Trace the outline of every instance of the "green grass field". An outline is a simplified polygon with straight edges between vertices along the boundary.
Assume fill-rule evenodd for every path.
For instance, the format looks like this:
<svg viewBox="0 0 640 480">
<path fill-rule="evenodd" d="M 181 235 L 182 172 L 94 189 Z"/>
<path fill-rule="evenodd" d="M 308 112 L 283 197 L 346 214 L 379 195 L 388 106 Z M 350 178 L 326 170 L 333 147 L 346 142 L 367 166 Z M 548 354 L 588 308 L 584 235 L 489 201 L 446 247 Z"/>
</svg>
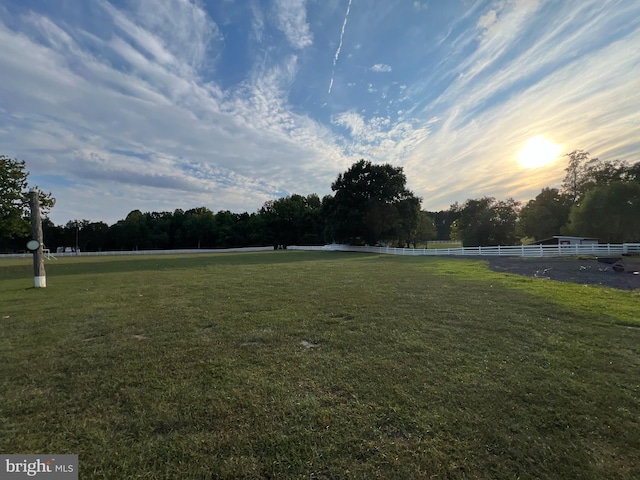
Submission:
<svg viewBox="0 0 640 480">
<path fill-rule="evenodd" d="M 431 249 L 443 249 L 456 248 L 460 248 L 463 246 L 461 242 L 447 242 L 429 241 L 426 246 L 426 248 Z"/>
<path fill-rule="evenodd" d="M 153 257 L 65 258 L 47 264 L 47 289 L 32 289 L 32 268 L 27 260 L 0 260 L 0 451 L 7 453 L 78 453 L 81 479 L 212 479 L 216 478 L 399 479 L 640 479 L 640 293 L 574 285 L 491 272 L 482 261 L 344 253 L 279 251 L 256 253 Z"/>
</svg>

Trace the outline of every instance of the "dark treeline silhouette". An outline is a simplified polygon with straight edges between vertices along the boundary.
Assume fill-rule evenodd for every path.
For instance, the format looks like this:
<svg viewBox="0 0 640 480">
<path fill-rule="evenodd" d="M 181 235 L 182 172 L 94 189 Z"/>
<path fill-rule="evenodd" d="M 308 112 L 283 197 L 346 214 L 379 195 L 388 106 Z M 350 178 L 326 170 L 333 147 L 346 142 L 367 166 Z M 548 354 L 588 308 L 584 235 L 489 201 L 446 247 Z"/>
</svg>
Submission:
<svg viewBox="0 0 640 480">
<path fill-rule="evenodd" d="M 406 178 L 402 168 L 360 160 L 338 177 L 331 187 L 334 193 L 320 199 L 317 194 L 303 195 L 295 194 L 267 202 L 255 213 L 235 213 L 225 210 L 214 212 L 205 207 L 169 212 L 144 212 L 134 210 L 112 226 L 100 221 L 74 220 L 63 226 L 54 225 L 47 217 L 43 220 L 44 242 L 53 253 L 59 248 L 87 251 L 229 248 L 259 246 L 315 245 L 335 242 L 357 244 L 379 244 L 420 247 L 430 240 L 460 240 L 464 246 L 505 245 L 530 242 L 561 234 L 595 237 L 603 243 L 640 242 L 640 163 L 631 165 L 623 161 L 601 161 L 578 149 L 566 155 L 568 162 L 562 188 L 545 188 L 533 199 L 523 205 L 513 199 L 499 200 L 492 197 L 469 199 L 461 204 L 455 203 L 447 210 L 432 212 L 420 210 L 422 200 L 406 188 Z M 30 228 L 24 201 L 27 191 L 25 163 L 1 156 L 0 175 L 3 187 L 0 196 L 0 252 L 24 251 Z M 50 193 L 45 199 L 48 205 L 54 205 Z"/>
<path fill-rule="evenodd" d="M 268 214 L 260 212 L 251 214 L 226 211 L 213 212 L 204 206 L 186 211 L 178 209 L 172 212 L 143 212 L 136 210 L 129 213 L 126 218 L 111 225 L 101 222 L 91 222 L 87 220 L 71 221 L 63 226 L 57 226 L 46 219 L 43 224 L 44 236 L 47 247 L 54 251 L 59 247 L 78 248 L 82 251 L 90 251 L 225 248 L 272 245 L 278 245 L 281 240 L 273 235 L 273 220 Z M 292 237 L 293 242 L 304 244 L 304 238 Z"/>
<path fill-rule="evenodd" d="M 268 209 L 275 202 L 285 203 L 289 199 L 298 197 L 305 198 L 298 195 L 268 202 L 269 206 L 255 213 L 233 213 L 229 211 L 212 212 L 204 207 L 184 211 L 179 209 L 172 212 L 142 212 L 135 210 L 128 214 L 126 218 L 110 225 L 104 222 L 92 222 L 88 220 L 70 221 L 64 226 L 58 226 L 46 218 L 42 221 L 46 245 L 53 253 L 59 247 L 73 249 L 78 248 L 82 251 L 113 251 L 132 250 L 230 248 L 259 246 L 318 245 L 334 241 L 326 234 L 327 222 L 323 216 L 320 199 L 320 208 L 307 207 L 298 210 L 297 218 L 276 215 Z M 426 235 L 413 245 L 423 245 L 428 240 L 450 240 L 451 223 L 444 220 L 437 233 L 433 227 L 427 227 Z M 446 217 L 449 211 L 435 212 L 421 212 L 433 224 L 433 218 Z M 21 243 L 16 242 L 15 250 L 24 249 Z"/>
<path fill-rule="evenodd" d="M 315 245 L 337 241 L 362 244 L 382 242 L 407 246 L 435 238 L 436 232 L 432 218 L 420 212 L 420 200 L 406 188 L 406 178 L 401 167 L 394 167 L 388 164 L 378 165 L 361 159 L 331 184 L 335 195 L 327 195 L 321 200 L 316 193 L 305 196 L 295 194 L 275 200 L 269 200 L 255 213 L 235 213 L 228 211 L 213 212 L 206 207 L 170 212 L 143 212 L 135 209 L 123 219 L 110 226 L 103 222 L 92 222 L 88 220 L 74 220 L 61 227 L 46 219 L 43 226 L 45 241 L 49 249 L 67 248 L 87 251 L 226 248 L 260 246 Z"/>
</svg>

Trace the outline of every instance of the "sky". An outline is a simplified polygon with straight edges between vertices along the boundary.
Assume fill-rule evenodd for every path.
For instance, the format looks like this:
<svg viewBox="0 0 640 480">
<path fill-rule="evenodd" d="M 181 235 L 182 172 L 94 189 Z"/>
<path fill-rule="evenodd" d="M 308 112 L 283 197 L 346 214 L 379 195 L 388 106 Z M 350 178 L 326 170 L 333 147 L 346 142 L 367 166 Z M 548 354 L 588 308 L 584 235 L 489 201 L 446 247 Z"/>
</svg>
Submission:
<svg viewBox="0 0 640 480">
<path fill-rule="evenodd" d="M 408 188 L 423 199 L 423 210 L 447 210 L 452 203 L 485 196 L 526 202 L 546 187 L 560 187 L 566 165 L 566 153 L 580 148 L 603 160 L 640 161 L 640 2 L 633 0 L 146 0 L 1 0 L 0 5 L 0 154 L 26 161 L 30 184 L 51 192 L 58 202 L 49 216 L 58 226 L 76 218 L 113 224 L 135 209 L 145 212 L 206 207 L 214 211 L 255 212 L 267 201 L 293 194 L 331 194 L 331 183 L 359 159 L 404 167 Z"/>
</svg>

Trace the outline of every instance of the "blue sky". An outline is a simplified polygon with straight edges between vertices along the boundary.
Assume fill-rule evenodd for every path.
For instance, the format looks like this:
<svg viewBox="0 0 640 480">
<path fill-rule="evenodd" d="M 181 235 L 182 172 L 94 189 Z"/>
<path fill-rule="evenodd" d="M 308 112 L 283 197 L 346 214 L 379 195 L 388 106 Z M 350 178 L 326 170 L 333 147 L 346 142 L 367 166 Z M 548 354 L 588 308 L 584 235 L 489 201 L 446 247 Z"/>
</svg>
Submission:
<svg viewBox="0 0 640 480">
<path fill-rule="evenodd" d="M 604 160 L 640 161 L 640 2 L 633 0 L 415 0 L 213 0 L 94 0 L 4 0 L 0 5 L 0 153 L 27 161 L 31 182 L 54 194 L 58 202 L 50 216 L 56 225 L 79 218 L 114 223 L 132 210 L 169 211 L 205 206 L 215 211 L 255 212 L 265 201 L 294 193 L 327 195 L 336 176 L 360 158 L 404 167 L 409 187 L 423 199 L 423 209 L 446 209 L 453 203 L 486 195 L 527 201 L 546 186 L 560 186 L 566 161 L 561 154 L 580 148 Z M 549 156 L 541 167 L 524 169 L 519 161 L 524 145 L 542 145 L 532 156 Z"/>
</svg>

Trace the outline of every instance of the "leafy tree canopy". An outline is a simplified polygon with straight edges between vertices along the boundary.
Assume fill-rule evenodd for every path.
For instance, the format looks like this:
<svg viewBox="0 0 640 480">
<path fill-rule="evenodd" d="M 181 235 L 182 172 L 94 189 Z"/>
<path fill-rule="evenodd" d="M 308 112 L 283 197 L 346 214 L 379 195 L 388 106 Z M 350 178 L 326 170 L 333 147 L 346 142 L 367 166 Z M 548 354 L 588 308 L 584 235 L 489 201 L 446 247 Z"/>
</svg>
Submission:
<svg viewBox="0 0 640 480">
<path fill-rule="evenodd" d="M 563 227 L 568 221 L 572 204 L 572 200 L 569 195 L 560 193 L 558 189 L 552 188 L 543 188 L 540 194 L 537 195 L 535 199 L 529 201 L 521 210 L 519 214 L 519 221 L 517 225 L 517 231 L 520 236 L 527 237 L 532 237 L 538 240 L 551 237 L 560 234 Z"/>
<path fill-rule="evenodd" d="M 478 199 L 469 199 L 463 205 L 453 204 L 451 209 L 457 211 L 458 217 L 453 223 L 451 235 L 453 239 L 461 240 L 464 246 L 513 245 L 516 240 L 515 226 L 518 215 L 517 210 L 519 203 L 510 198 L 505 201 L 497 201 L 492 197 L 485 197 Z"/>
<path fill-rule="evenodd" d="M 566 175 L 563 181 L 562 187 L 563 193 L 569 195 L 573 204 L 579 204 L 588 191 L 598 186 L 608 185 L 614 182 L 621 182 L 631 181 L 640 182 L 640 162 L 630 166 L 627 162 L 618 160 L 610 161 L 601 161 L 597 158 L 591 158 L 589 153 L 582 150 L 575 150 L 565 155 L 569 159 L 567 167 L 565 169 Z"/>
<path fill-rule="evenodd" d="M 612 243 L 635 242 L 640 241 L 640 182 L 625 182 L 619 181 L 594 187 L 587 192 L 581 204 L 572 209 L 570 219 L 569 232 L 575 235 L 591 236 L 599 239 L 599 243 Z"/>
<path fill-rule="evenodd" d="M 296 194 L 279 199 L 267 201 L 260 210 L 260 214 L 264 219 L 264 226 L 266 235 L 271 241 L 274 246 L 281 245 L 301 245 L 322 243 L 322 204 L 317 194 L 311 194 L 306 197 Z"/>
<path fill-rule="evenodd" d="M 17 160 L 4 155 L 0 155 L 0 242 L 4 243 L 14 239 L 27 237 L 30 231 L 29 214 L 29 187 L 27 179 L 29 174 L 26 170 L 26 162 Z M 54 205 L 55 200 L 51 195 L 40 192 L 39 196 L 42 216 L 45 216 Z"/>
<path fill-rule="evenodd" d="M 394 167 L 389 164 L 376 165 L 363 159 L 354 164 L 345 172 L 339 175 L 331 187 L 335 194 L 333 199 L 324 201 L 330 235 L 335 241 L 374 244 L 380 241 L 399 240 L 407 243 L 417 227 L 417 219 L 421 200 L 406 188 L 406 178 L 401 167 Z"/>
<path fill-rule="evenodd" d="M 425 211 L 421 211 L 418 217 L 417 226 L 415 234 L 413 237 L 412 241 L 414 248 L 417 248 L 418 244 L 425 244 L 429 241 L 437 238 L 437 232 L 435 223 L 432 215 Z"/>
</svg>

